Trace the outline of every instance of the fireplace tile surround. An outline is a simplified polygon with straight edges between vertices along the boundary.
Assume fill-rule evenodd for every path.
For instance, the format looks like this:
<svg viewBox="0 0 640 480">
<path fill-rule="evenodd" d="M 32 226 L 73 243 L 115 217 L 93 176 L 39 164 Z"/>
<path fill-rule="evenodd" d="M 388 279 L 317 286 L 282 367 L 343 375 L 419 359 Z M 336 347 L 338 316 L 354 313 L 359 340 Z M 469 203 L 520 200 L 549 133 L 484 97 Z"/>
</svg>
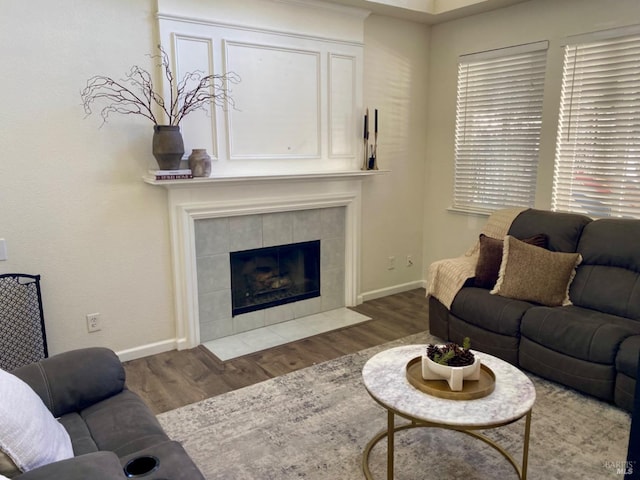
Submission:
<svg viewBox="0 0 640 480">
<path fill-rule="evenodd" d="M 331 207 L 326 208 L 203 219 L 195 222 L 195 242 L 200 335 L 200 341 L 204 342 L 340 308 L 345 306 L 345 207 Z M 232 316 L 230 271 L 229 258 L 230 252 L 302 242 L 320 239 L 321 296 L 284 305 Z"/>
</svg>

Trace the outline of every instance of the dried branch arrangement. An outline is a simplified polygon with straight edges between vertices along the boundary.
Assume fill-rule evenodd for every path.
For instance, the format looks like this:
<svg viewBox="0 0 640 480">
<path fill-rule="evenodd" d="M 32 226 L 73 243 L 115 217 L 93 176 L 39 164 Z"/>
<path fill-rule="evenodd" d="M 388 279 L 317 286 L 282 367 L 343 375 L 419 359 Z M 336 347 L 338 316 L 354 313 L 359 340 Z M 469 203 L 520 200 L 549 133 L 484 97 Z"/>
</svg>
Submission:
<svg viewBox="0 0 640 480">
<path fill-rule="evenodd" d="M 240 77 L 232 72 L 224 74 L 206 75 L 200 71 L 189 72 L 177 83 L 170 66 L 168 55 L 159 44 L 160 55 L 149 55 L 161 62 L 157 65 L 162 68 L 164 78 L 169 83 L 170 97 L 169 102 L 165 102 L 164 97 L 155 90 L 151 74 L 140 66 L 133 66 L 122 80 L 116 81 L 110 77 L 99 75 L 90 78 L 81 93 L 84 109 L 87 115 L 92 114 L 94 103 L 107 104 L 99 111 L 104 124 L 111 113 L 141 115 L 150 120 L 156 125 L 179 125 L 185 116 L 196 110 L 207 110 L 212 103 L 219 106 L 235 106 L 230 93 L 229 84 L 236 84 L 240 82 Z M 156 116 L 155 110 L 161 112 L 161 116 Z"/>
</svg>

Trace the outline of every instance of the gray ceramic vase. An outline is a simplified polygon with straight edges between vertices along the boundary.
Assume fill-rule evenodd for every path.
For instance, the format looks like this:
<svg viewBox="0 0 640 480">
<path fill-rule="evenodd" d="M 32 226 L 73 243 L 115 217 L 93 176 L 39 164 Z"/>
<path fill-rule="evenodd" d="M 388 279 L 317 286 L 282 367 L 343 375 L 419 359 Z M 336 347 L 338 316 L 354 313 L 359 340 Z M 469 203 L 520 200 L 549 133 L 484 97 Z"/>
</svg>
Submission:
<svg viewBox="0 0 640 480">
<path fill-rule="evenodd" d="M 158 125 L 154 125 L 154 130 L 152 148 L 152 152 L 161 170 L 175 170 L 180 168 L 180 163 L 184 154 L 184 145 L 179 126 Z"/>
</svg>

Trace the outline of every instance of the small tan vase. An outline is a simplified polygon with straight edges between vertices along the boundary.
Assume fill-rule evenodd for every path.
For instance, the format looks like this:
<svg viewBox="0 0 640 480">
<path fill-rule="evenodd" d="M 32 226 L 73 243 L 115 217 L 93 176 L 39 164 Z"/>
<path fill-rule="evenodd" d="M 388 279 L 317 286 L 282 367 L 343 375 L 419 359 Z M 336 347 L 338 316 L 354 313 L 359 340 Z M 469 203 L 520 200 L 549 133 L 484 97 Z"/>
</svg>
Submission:
<svg viewBox="0 0 640 480">
<path fill-rule="evenodd" d="M 188 159 L 189 167 L 191 169 L 193 177 L 209 177 L 211 172 L 211 157 L 207 153 L 206 149 L 193 149 Z"/>
</svg>

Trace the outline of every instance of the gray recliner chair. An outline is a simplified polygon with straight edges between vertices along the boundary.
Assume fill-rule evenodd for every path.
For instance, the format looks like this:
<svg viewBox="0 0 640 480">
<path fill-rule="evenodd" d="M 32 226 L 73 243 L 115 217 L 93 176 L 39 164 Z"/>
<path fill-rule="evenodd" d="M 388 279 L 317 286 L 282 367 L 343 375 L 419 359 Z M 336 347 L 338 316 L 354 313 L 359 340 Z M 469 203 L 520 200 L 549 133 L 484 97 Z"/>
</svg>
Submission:
<svg viewBox="0 0 640 480">
<path fill-rule="evenodd" d="M 205 480 L 201 473 L 180 444 L 169 439 L 154 415 L 139 396 L 126 388 L 124 368 L 115 353 L 105 348 L 86 348 L 63 353 L 20 368 L 11 372 L 31 386 L 70 435 L 75 457 L 56 462 L 20 474 L 14 478 L 22 480 L 61 479 L 69 480 L 78 479 L 123 479 L 142 475 L 146 470 L 145 480 L 168 478 L 175 480 Z"/>
</svg>

